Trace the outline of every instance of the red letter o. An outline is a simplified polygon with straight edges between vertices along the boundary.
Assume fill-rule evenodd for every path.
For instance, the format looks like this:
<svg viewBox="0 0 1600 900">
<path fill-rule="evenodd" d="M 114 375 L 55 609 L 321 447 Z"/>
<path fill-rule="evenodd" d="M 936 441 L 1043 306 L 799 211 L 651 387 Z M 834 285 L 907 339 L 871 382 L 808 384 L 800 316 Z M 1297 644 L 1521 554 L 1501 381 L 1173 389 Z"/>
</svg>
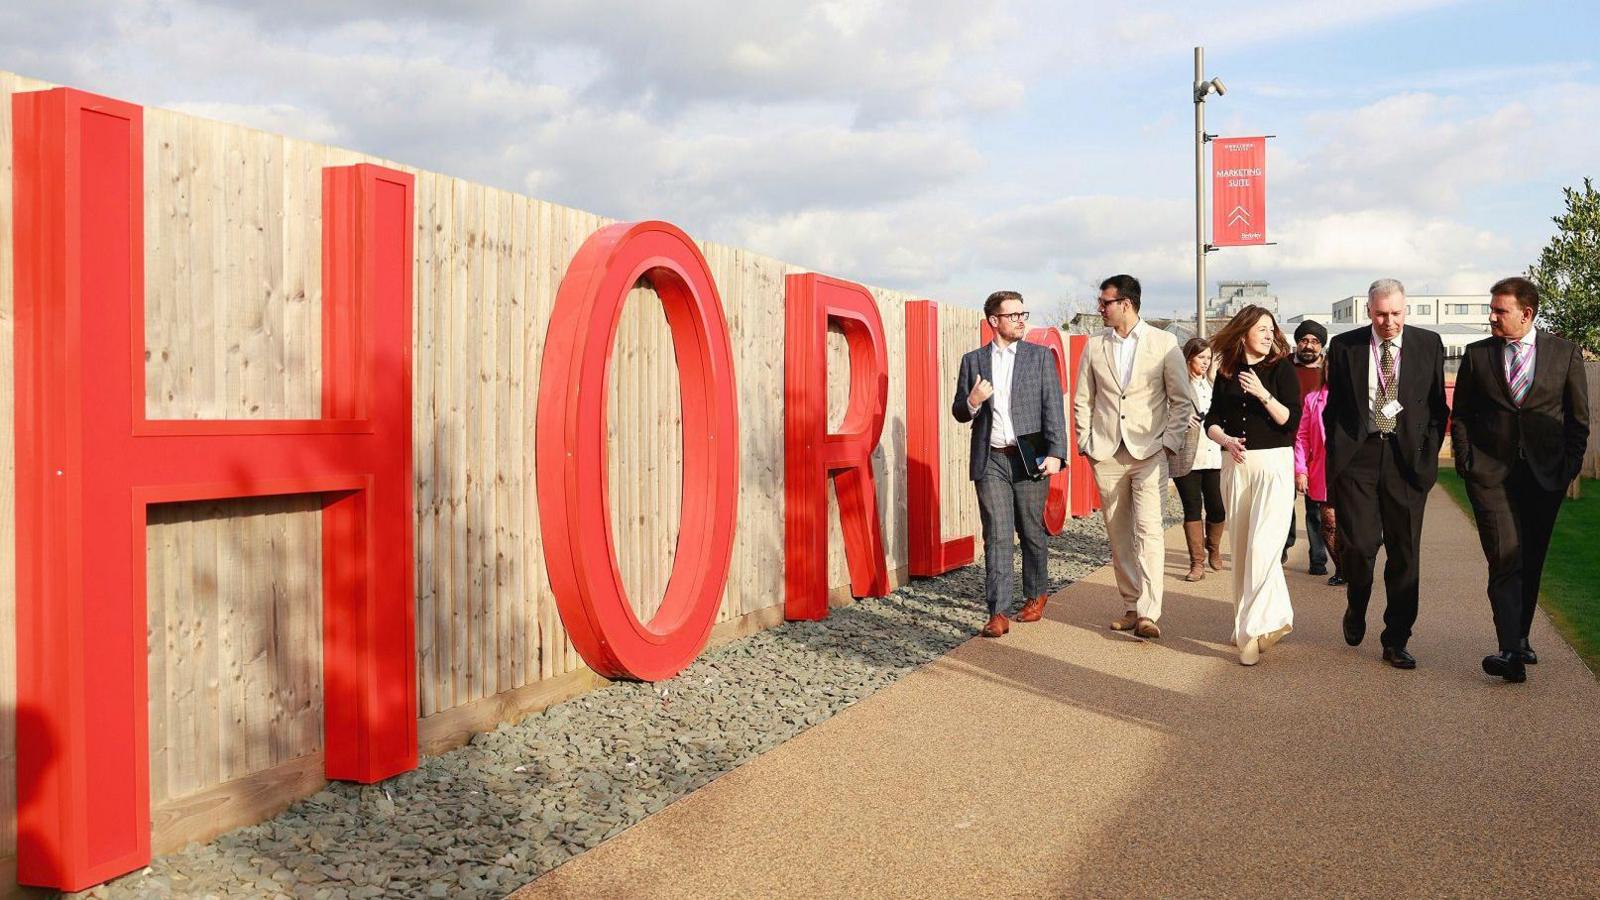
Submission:
<svg viewBox="0 0 1600 900">
<path fill-rule="evenodd" d="M 558 290 L 541 365 L 536 447 L 539 516 L 547 571 L 565 628 L 587 664 L 601 675 L 653 681 L 671 677 L 694 660 L 704 646 L 719 609 L 731 561 L 739 479 L 736 390 L 730 340 L 720 299 L 703 255 L 686 233 L 665 222 L 620 223 L 597 230 L 580 248 Z M 632 611 L 616 560 L 610 512 L 607 430 L 610 361 L 618 324 L 628 292 L 645 275 L 651 279 L 671 328 L 680 379 L 684 491 L 679 540 L 664 599 L 652 621 L 643 624 Z"/>
</svg>

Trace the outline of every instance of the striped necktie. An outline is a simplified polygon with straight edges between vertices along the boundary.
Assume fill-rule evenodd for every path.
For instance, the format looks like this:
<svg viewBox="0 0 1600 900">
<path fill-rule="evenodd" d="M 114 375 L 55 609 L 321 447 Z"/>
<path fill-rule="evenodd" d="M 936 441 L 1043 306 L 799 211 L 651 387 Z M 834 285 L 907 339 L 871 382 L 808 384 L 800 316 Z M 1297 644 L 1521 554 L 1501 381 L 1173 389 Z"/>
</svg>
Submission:
<svg viewBox="0 0 1600 900">
<path fill-rule="evenodd" d="M 1511 351 L 1511 357 L 1508 365 L 1507 380 L 1512 398 L 1517 405 L 1521 406 L 1531 386 L 1533 372 L 1526 346 L 1522 341 L 1513 341 L 1508 344 Z"/>
</svg>

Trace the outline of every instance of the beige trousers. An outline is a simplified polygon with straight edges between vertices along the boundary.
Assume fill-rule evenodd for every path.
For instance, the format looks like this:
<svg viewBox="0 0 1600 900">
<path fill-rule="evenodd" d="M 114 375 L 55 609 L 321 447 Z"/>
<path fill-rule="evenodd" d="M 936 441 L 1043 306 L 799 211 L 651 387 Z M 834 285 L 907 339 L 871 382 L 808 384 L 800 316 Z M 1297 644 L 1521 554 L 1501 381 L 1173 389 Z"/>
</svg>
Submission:
<svg viewBox="0 0 1600 900">
<path fill-rule="evenodd" d="M 1282 536 L 1293 527 L 1295 503 L 1293 448 L 1246 449 L 1244 463 L 1236 463 L 1225 452 L 1221 475 L 1233 557 L 1233 589 L 1235 604 L 1234 640 L 1241 651 L 1251 638 L 1293 630 L 1293 610 L 1281 561 L 1283 549 Z"/>
<path fill-rule="evenodd" d="M 1102 502 L 1103 521 L 1108 535 L 1118 589 L 1129 610 L 1135 610 L 1140 617 L 1159 620 L 1162 610 L 1165 551 L 1162 521 L 1162 488 L 1167 476 L 1166 452 L 1159 451 L 1149 459 L 1138 460 L 1122 445 L 1112 459 L 1091 463 Z"/>
</svg>

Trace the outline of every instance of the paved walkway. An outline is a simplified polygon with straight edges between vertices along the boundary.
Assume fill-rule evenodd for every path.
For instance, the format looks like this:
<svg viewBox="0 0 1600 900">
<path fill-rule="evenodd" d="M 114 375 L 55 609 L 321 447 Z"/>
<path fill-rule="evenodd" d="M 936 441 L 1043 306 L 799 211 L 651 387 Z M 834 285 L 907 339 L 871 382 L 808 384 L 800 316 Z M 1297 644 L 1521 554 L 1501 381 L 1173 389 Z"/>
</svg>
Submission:
<svg viewBox="0 0 1600 900">
<path fill-rule="evenodd" d="M 1103 624 L 1120 611 L 1107 567 L 1056 595 L 1043 623 L 1015 628 L 1001 640 L 976 640 L 662 811 L 520 891 L 515 897 L 1021 896 L 1600 895 L 1600 684 L 1541 616 L 1531 638 L 1542 659 L 1520 687 L 1481 675 L 1477 662 L 1493 645 L 1481 554 L 1471 524 L 1447 496 L 1436 490 L 1428 508 L 1421 617 L 1411 647 L 1421 666 L 1411 673 L 1390 669 L 1377 660 L 1381 587 L 1365 645 L 1349 649 L 1340 637 L 1343 592 L 1305 574 L 1305 541 L 1290 558 L 1297 630 L 1254 668 L 1241 667 L 1229 641 L 1228 572 L 1191 586 L 1180 581 L 1182 531 L 1170 531 L 1164 639 L 1146 644 L 1109 632 Z"/>
</svg>

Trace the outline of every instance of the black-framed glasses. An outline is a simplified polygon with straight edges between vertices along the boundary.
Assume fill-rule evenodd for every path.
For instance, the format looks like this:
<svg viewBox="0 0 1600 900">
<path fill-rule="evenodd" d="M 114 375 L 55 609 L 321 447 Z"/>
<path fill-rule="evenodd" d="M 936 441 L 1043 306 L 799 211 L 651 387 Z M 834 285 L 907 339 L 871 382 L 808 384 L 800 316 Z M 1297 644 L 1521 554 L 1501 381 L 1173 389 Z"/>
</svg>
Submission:
<svg viewBox="0 0 1600 900">
<path fill-rule="evenodd" d="M 1008 319 L 1015 323 L 1019 323 L 1028 321 L 1030 313 L 1026 311 L 1009 313 L 996 314 L 995 317 L 1001 319 Z"/>
<path fill-rule="evenodd" d="M 1126 298 L 1112 298 L 1114 299 L 1099 298 L 1097 301 L 1097 307 L 1102 310 L 1116 303 L 1124 302 Z"/>
</svg>

